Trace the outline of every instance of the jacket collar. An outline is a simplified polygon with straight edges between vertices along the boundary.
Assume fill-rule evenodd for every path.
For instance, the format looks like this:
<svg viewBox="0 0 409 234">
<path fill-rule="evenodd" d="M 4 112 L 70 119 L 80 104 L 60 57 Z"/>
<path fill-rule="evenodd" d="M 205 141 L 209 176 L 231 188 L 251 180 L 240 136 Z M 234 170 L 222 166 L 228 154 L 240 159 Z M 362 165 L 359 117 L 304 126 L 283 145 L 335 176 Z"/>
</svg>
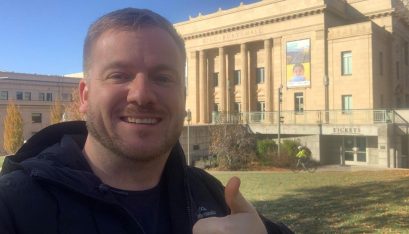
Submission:
<svg viewBox="0 0 409 234">
<path fill-rule="evenodd" d="M 43 151 L 52 146 L 60 142 L 64 135 L 71 135 L 78 140 L 79 146 L 82 149 L 84 144 L 79 142 L 86 142 L 82 141 L 81 137 L 84 137 L 84 141 L 87 134 L 87 130 L 84 121 L 71 121 L 69 122 L 64 122 L 49 126 L 43 129 L 28 139 L 16 153 L 16 154 L 11 157 L 7 157 L 4 162 L 2 170 L 0 175 L 6 174 L 16 169 L 21 169 L 18 164 L 30 158 L 34 158 Z"/>
</svg>

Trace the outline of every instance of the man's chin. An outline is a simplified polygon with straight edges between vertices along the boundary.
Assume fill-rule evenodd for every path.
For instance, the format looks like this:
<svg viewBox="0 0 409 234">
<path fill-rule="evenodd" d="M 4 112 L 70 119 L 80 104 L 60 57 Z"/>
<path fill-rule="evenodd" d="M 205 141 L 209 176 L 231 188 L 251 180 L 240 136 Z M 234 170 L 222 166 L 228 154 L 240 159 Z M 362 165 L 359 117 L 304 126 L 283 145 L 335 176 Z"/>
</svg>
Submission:
<svg viewBox="0 0 409 234">
<path fill-rule="evenodd" d="M 118 155 L 124 157 L 131 161 L 136 162 L 146 163 L 158 160 L 158 159 L 166 157 L 168 153 L 160 152 L 156 150 L 151 151 L 149 150 L 143 149 L 142 151 L 139 147 L 139 149 L 133 149 L 122 150 L 122 152 Z"/>
<path fill-rule="evenodd" d="M 158 141 L 148 141 L 124 142 L 126 141 L 119 142 L 117 141 L 113 144 L 117 146 L 110 149 L 119 156 L 121 156 L 133 161 L 137 161 L 144 162 L 154 161 L 162 157 L 167 157 L 170 151 L 171 146 L 165 147 L 157 144 Z"/>
</svg>

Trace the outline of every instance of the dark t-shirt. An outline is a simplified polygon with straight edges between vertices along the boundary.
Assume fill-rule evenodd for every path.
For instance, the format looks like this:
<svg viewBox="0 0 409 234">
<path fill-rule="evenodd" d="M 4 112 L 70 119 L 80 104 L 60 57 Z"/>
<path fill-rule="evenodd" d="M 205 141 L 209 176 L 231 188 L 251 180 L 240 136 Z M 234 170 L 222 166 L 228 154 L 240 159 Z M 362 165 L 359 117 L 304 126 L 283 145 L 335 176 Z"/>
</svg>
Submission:
<svg viewBox="0 0 409 234">
<path fill-rule="evenodd" d="M 167 198 L 166 193 L 166 186 L 163 185 L 163 183 L 158 183 L 160 184 L 151 189 L 142 191 L 129 191 L 116 189 L 112 189 L 116 195 L 117 199 L 123 206 L 127 208 L 142 226 L 146 234 L 154 234 L 158 233 L 165 234 L 171 233 L 171 227 L 169 213 L 169 207 Z"/>
</svg>

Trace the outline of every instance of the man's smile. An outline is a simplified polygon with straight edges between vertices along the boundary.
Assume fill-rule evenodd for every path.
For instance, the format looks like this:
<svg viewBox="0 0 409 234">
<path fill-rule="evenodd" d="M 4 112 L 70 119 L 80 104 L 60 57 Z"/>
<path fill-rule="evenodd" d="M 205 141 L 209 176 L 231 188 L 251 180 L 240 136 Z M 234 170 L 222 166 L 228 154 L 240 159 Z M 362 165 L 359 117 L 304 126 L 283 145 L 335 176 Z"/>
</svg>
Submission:
<svg viewBox="0 0 409 234">
<path fill-rule="evenodd" d="M 122 117 L 121 119 L 126 122 L 128 123 L 137 124 L 146 124 L 151 125 L 156 124 L 161 120 L 157 118 L 146 118 L 128 117 Z"/>
</svg>

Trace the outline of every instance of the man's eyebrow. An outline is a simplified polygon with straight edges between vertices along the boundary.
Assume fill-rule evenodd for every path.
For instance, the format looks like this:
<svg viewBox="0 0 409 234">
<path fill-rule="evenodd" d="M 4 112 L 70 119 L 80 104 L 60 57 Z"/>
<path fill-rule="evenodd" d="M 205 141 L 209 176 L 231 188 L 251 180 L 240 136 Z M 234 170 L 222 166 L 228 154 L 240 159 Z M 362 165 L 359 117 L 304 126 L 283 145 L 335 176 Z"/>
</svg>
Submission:
<svg viewBox="0 0 409 234">
<path fill-rule="evenodd" d="M 106 66 L 106 68 L 104 69 L 109 70 L 107 69 L 122 68 L 130 68 L 131 66 L 132 65 L 119 61 L 115 61 L 110 63 Z"/>
<path fill-rule="evenodd" d="M 152 73 L 164 71 L 169 72 L 176 76 L 176 77 L 180 77 L 181 75 L 178 71 L 178 70 L 169 65 L 165 64 L 159 64 L 152 67 L 147 70 L 149 71 L 147 72 Z M 125 62 L 117 61 L 116 61 L 109 63 L 105 68 L 105 70 L 116 69 L 133 69 L 133 65 Z"/>
<path fill-rule="evenodd" d="M 155 66 L 151 69 L 150 70 L 154 72 L 161 71 L 168 71 L 172 73 L 177 76 L 180 76 L 179 72 L 174 68 L 168 65 L 164 64 L 160 64 Z"/>
</svg>

